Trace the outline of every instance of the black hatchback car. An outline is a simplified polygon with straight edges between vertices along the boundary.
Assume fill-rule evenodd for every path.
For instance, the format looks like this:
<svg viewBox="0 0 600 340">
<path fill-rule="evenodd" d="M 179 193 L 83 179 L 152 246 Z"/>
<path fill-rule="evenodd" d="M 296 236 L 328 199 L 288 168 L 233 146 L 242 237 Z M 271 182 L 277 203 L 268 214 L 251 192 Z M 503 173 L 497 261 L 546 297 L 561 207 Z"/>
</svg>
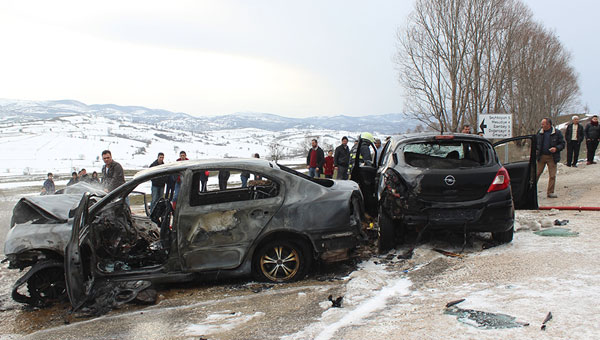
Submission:
<svg viewBox="0 0 600 340">
<path fill-rule="evenodd" d="M 406 231 L 411 229 L 416 231 L 442 229 L 460 232 L 491 232 L 494 240 L 503 243 L 513 241 L 514 208 L 537 209 L 537 198 L 535 144 L 535 136 L 525 136 L 503 140 L 493 144 L 487 139 L 472 134 L 421 134 L 405 135 L 389 139 L 379 154 L 369 140 L 359 139 L 358 151 L 368 144 L 375 162 L 369 163 L 357 156 L 350 178 L 359 184 L 365 199 L 365 208 L 370 215 L 379 219 L 379 251 L 386 251 L 402 241 Z"/>
</svg>

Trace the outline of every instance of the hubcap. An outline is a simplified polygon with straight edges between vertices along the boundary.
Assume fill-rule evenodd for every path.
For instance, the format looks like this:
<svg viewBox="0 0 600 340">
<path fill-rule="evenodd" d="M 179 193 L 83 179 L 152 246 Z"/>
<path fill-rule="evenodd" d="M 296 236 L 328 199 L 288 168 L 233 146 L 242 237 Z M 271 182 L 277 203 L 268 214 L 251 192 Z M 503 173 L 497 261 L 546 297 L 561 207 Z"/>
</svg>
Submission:
<svg viewBox="0 0 600 340">
<path fill-rule="evenodd" d="M 271 281 L 280 282 L 286 281 L 292 278 L 296 275 L 300 264 L 299 255 L 295 249 L 282 246 L 275 246 L 264 254 L 261 258 L 260 263 L 262 273 Z"/>
</svg>

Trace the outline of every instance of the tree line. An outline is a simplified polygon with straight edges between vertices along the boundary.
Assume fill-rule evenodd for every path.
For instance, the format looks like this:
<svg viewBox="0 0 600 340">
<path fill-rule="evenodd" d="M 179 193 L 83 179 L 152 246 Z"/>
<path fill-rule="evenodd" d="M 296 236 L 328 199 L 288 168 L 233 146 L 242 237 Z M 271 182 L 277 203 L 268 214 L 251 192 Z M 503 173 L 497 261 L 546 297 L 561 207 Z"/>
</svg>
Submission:
<svg viewBox="0 0 600 340">
<path fill-rule="evenodd" d="M 513 133 L 517 135 L 530 134 L 538 128 L 540 120 L 545 117 L 555 118 L 576 103 L 579 96 L 578 75 L 570 64 L 571 55 L 564 47 L 555 33 L 534 20 L 530 9 L 519 0 L 416 0 L 414 11 L 409 15 L 406 27 L 399 29 L 397 34 L 398 48 L 396 60 L 399 70 L 399 80 L 405 89 L 407 112 L 430 128 L 440 131 L 459 131 L 463 124 L 476 125 L 478 113 L 513 113 Z"/>
</svg>

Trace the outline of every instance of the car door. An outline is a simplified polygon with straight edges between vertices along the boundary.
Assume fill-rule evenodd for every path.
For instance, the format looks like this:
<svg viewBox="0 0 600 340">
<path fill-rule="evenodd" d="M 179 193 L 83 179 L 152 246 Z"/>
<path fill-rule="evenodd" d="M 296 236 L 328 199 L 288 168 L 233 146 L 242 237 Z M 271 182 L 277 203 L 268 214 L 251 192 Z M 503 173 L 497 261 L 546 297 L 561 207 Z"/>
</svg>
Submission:
<svg viewBox="0 0 600 340">
<path fill-rule="evenodd" d="M 372 143 L 368 140 L 360 138 L 356 148 L 351 153 L 351 158 L 352 166 L 350 179 L 356 182 L 359 186 L 364 198 L 365 211 L 372 216 L 376 216 L 378 207 L 377 204 L 377 165 L 370 161 L 363 160 L 360 154 L 361 147 L 366 144 L 369 148 L 372 154 L 372 159 L 377 159 L 376 149 Z"/>
<path fill-rule="evenodd" d="M 189 271 L 199 271 L 217 269 L 229 269 L 239 267 L 252 243 L 283 204 L 284 190 L 283 183 L 272 178 L 268 178 L 263 174 L 261 179 L 250 180 L 247 187 L 243 187 L 238 183 L 223 190 L 209 187 L 205 193 L 200 190 L 198 177 L 201 171 L 192 172 L 188 170 L 184 177 L 184 183 L 177 204 L 175 226 L 177 234 L 179 252 L 183 267 Z M 231 173 L 231 178 L 236 178 L 243 169 L 225 169 Z M 271 192 L 264 183 L 270 183 L 275 186 Z M 210 176 L 215 176 L 217 171 L 211 169 Z"/>
<path fill-rule="evenodd" d="M 493 144 L 501 164 L 505 167 L 509 174 L 515 209 L 538 209 L 537 187 L 536 168 L 537 164 L 536 159 L 536 140 L 535 135 L 528 135 L 504 139 Z"/>
<path fill-rule="evenodd" d="M 75 212 L 71 237 L 65 249 L 65 274 L 66 286 L 69 299 L 74 309 L 78 309 L 87 299 L 93 287 L 95 280 L 93 268 L 92 239 L 92 235 L 88 221 L 88 210 L 90 203 L 90 194 L 86 192 L 83 196 Z"/>
</svg>

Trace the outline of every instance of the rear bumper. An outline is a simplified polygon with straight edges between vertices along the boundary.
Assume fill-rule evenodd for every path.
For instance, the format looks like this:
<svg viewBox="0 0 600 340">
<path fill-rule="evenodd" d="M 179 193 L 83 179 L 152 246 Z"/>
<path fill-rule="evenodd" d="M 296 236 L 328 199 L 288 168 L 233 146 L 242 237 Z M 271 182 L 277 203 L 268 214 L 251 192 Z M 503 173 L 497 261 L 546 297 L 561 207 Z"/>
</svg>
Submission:
<svg viewBox="0 0 600 340">
<path fill-rule="evenodd" d="M 514 207 L 511 194 L 509 189 L 496 192 L 488 193 L 482 198 L 474 201 L 456 202 L 419 202 L 420 209 L 408 210 L 404 210 L 402 215 L 393 216 L 393 218 L 401 220 L 408 228 L 418 228 L 426 226 L 430 229 L 464 231 L 465 229 L 470 232 L 500 232 L 510 230 L 514 223 Z"/>
</svg>

